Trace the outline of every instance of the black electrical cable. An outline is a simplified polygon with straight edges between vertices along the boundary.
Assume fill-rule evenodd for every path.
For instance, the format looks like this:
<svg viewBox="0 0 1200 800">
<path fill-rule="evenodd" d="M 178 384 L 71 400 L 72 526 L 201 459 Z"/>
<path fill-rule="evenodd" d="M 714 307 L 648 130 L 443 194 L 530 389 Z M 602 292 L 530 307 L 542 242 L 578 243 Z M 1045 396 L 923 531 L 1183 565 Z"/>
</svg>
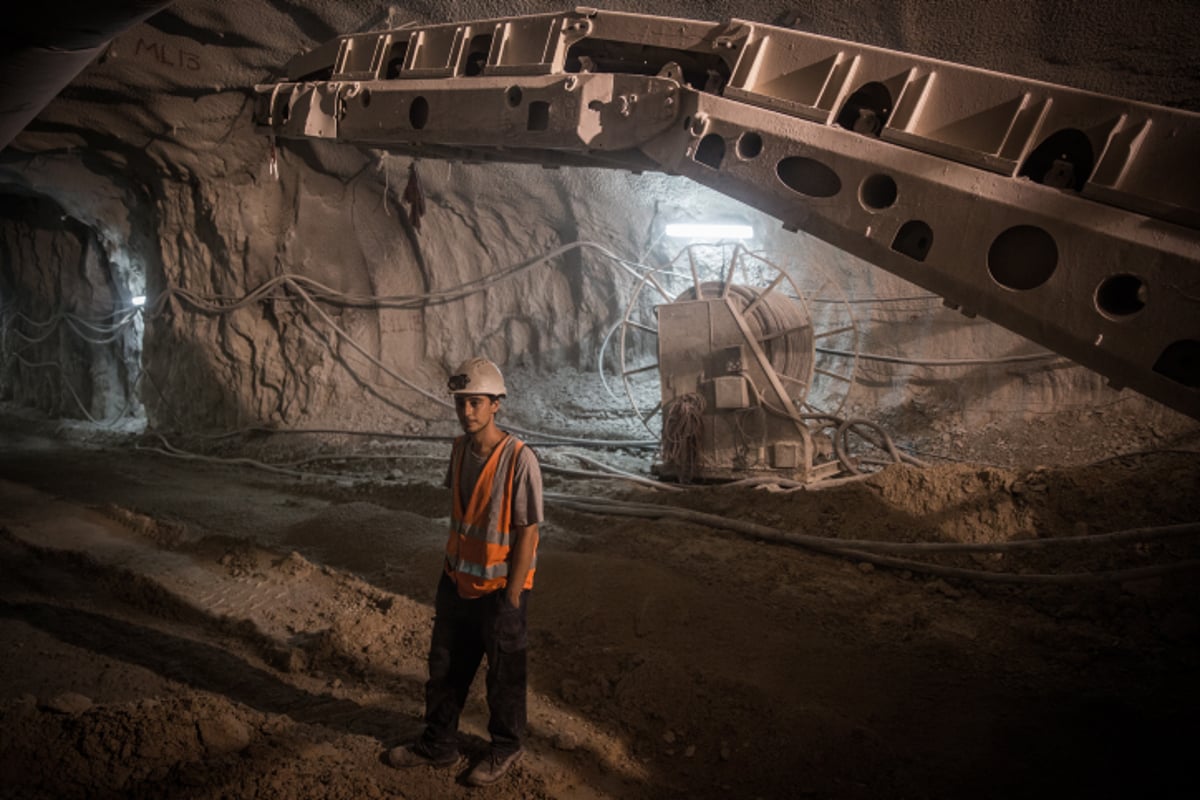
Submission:
<svg viewBox="0 0 1200 800">
<path fill-rule="evenodd" d="M 857 357 L 864 360 L 918 366 L 940 367 L 983 366 L 1000 364 L 1023 363 L 1065 358 L 1057 353 L 1048 352 L 1004 357 L 949 359 L 918 359 L 896 356 L 846 351 L 829 348 L 817 347 L 815 352 L 842 357 Z"/>
</svg>

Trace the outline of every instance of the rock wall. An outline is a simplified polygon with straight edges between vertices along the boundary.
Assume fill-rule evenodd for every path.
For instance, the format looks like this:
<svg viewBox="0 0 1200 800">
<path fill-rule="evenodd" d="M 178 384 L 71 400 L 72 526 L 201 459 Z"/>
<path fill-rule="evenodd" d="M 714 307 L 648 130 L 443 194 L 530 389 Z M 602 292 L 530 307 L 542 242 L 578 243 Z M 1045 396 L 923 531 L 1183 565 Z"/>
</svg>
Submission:
<svg viewBox="0 0 1200 800">
<path fill-rule="evenodd" d="M 589 170 L 421 161 L 414 164 L 428 205 L 418 231 L 401 200 L 412 159 L 316 142 L 275 149 L 250 125 L 248 87 L 274 73 L 292 54 L 343 32 L 411 22 L 445 21 L 561 9 L 560 3 L 418 2 L 381 7 L 371 2 L 179 0 L 171 9 L 119 38 L 0 157 L 0 302 L 31 317 L 80 308 L 98 317 L 120 311 L 136 293 L 148 295 L 143 329 L 131 326 L 108 347 L 73 343 L 68 330 L 41 346 L 59 351 L 62 379 L 13 365 L 10 335 L 0 385 L 4 397 L 66 417 L 80 414 L 61 388 L 70 384 L 92 416 L 115 415 L 129 398 L 141 398 L 151 427 L 177 429 L 340 425 L 421 431 L 429 420 L 445 419 L 440 390 L 447 370 L 473 352 L 552 383 L 558 371 L 594 371 L 601 345 L 623 312 L 634 279 L 607 252 L 635 262 L 665 262 L 675 255 L 661 228 L 672 219 L 706 216 L 753 224 L 758 248 L 796 265 L 819 263 L 848 297 L 909 297 L 923 292 L 806 236 L 783 232 L 775 220 L 679 178 Z M 655 13 L 705 18 L 744 17 L 1150 101 L 1200 109 L 1200 39 L 1189 2 L 1078 4 L 1064 0 L 1002 4 L 886 2 L 855 4 L 825 0 L 798 7 L 769 3 L 665 3 Z M 1093 374 L 1059 361 L 949 369 L 929 364 L 862 363 L 848 407 L 867 416 L 913 411 L 918 421 L 951 414 L 968 424 L 1112 402 L 1118 397 Z M 1028 354 L 1039 348 L 986 322 L 966 319 L 927 298 L 858 307 L 862 350 L 919 360 Z M 298 275 L 327 288 L 333 302 L 314 298 L 314 284 L 277 283 Z M 454 300 L 444 294 L 464 285 L 482 289 Z M 391 298 L 383 307 L 356 302 L 366 296 Z M 639 10 L 635 3 L 609 3 L 607 8 Z M 249 294 L 275 280 L 267 295 Z M 564 247 L 549 261 L 528 263 Z"/>
<path fill-rule="evenodd" d="M 92 229 L 67 214 L 51 200 L 39 195 L 0 194 L 0 399 L 39 408 L 57 416 L 105 419 L 140 413 L 141 405 L 136 392 L 143 329 L 128 296 L 122 297 L 116 281 L 121 268 L 112 262 Z"/>
</svg>

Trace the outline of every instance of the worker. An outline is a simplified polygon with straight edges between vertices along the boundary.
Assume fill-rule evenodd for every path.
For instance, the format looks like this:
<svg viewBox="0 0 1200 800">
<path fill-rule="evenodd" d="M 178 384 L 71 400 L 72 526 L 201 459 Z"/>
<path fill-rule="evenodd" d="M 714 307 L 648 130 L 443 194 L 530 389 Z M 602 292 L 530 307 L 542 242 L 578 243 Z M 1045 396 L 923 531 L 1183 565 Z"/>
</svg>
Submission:
<svg viewBox="0 0 1200 800">
<path fill-rule="evenodd" d="M 465 777 L 469 785 L 482 786 L 497 782 L 523 755 L 521 739 L 526 727 L 527 607 L 533 585 L 543 504 L 541 471 L 535 453 L 519 439 L 497 427 L 497 415 L 506 390 L 500 369 L 486 358 L 472 358 L 461 365 L 448 381 L 463 434 L 453 443 L 446 483 L 451 490 L 452 515 L 442 574 L 437 588 L 425 694 L 425 729 L 417 741 L 389 750 L 387 760 L 394 767 L 429 765 L 451 767 L 460 761 L 456 734 L 459 718 L 481 659 L 486 656 L 490 751 Z"/>
</svg>

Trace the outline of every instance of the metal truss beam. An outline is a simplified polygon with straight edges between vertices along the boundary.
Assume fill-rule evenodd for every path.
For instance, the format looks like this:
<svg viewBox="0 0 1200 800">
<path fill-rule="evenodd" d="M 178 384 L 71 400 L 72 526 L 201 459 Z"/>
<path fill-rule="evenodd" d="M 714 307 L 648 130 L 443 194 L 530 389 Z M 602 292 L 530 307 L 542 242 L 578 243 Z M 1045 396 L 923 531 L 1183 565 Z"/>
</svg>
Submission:
<svg viewBox="0 0 1200 800">
<path fill-rule="evenodd" d="M 940 295 L 965 313 L 981 315 L 1143 394 L 1200 420 L 1200 186 L 1193 166 L 1200 162 L 1200 115 L 746 21 L 711 23 L 579 8 L 569 12 L 345 35 L 290 61 L 283 80 L 258 86 L 255 120 L 261 131 L 283 138 L 321 138 L 431 157 L 657 170 L 690 177 Z"/>
</svg>

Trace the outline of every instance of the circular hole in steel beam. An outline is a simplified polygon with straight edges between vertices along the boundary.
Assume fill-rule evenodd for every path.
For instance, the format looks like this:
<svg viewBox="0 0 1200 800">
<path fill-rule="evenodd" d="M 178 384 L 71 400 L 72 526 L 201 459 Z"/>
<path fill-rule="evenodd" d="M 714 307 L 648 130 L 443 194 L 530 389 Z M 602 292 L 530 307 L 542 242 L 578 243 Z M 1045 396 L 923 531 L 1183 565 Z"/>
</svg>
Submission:
<svg viewBox="0 0 1200 800">
<path fill-rule="evenodd" d="M 515 108 L 520 105 L 523 97 L 523 93 L 520 87 L 515 85 L 508 88 L 505 93 L 505 98 L 508 105 Z"/>
<path fill-rule="evenodd" d="M 1030 225 L 1020 225 L 1009 228 L 996 237 L 988 251 L 987 264 L 989 272 L 995 281 L 1004 287 L 1016 290 L 1029 290 L 1042 285 L 1052 276 L 1057 266 L 1058 252 L 1054 238 L 1042 228 Z"/>
<path fill-rule="evenodd" d="M 865 179 L 860 186 L 859 198 L 864 208 L 878 210 L 889 208 L 896 202 L 898 195 L 898 188 L 894 179 L 885 174 L 874 174 Z"/>
<path fill-rule="evenodd" d="M 1100 284 L 1095 295 L 1096 306 L 1101 313 L 1111 317 L 1124 317 L 1137 313 L 1145 307 L 1146 289 L 1144 282 L 1136 276 L 1128 274 L 1119 274 L 1108 278 Z"/>
</svg>

